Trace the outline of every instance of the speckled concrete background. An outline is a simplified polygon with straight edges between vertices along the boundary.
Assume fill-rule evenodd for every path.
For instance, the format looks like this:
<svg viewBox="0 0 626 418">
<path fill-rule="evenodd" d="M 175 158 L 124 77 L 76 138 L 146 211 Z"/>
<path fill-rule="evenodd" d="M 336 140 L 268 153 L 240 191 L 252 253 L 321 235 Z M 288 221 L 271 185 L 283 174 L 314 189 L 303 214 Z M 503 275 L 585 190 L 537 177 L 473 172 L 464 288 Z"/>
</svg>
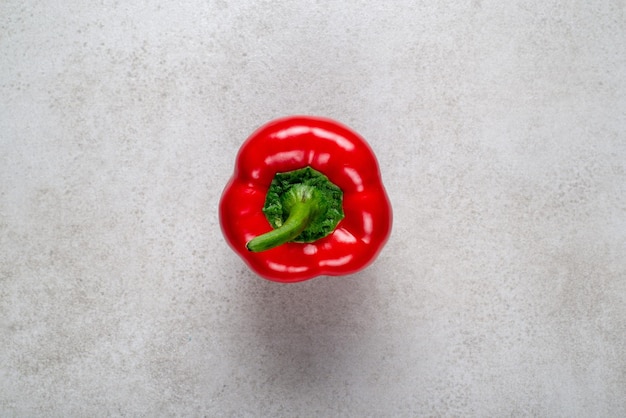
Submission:
<svg viewBox="0 0 626 418">
<path fill-rule="evenodd" d="M 46 2 L 4 0 L 0 5 L 0 411 L 2 417 L 139 416 L 467 416 L 626 417 L 626 6 L 622 0 L 569 1 L 314 1 Z M 251 131 L 271 118 L 296 113 L 324 115 L 346 122 L 367 138 L 377 153 L 395 212 L 394 234 L 376 263 L 365 271 L 346 278 L 322 278 L 296 285 L 279 285 L 254 277 L 222 240 L 216 213 L 220 192 L 229 177 L 237 149 Z"/>
</svg>

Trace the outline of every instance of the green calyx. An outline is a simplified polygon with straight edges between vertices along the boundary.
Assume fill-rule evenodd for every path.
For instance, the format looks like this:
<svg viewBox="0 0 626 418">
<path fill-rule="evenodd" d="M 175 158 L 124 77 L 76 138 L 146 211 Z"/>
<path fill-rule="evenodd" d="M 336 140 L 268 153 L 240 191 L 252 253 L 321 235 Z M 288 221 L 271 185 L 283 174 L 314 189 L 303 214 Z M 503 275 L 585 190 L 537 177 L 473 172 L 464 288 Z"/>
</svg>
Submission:
<svg viewBox="0 0 626 418">
<path fill-rule="evenodd" d="M 277 173 L 273 179 L 267 194 L 263 212 L 274 230 L 254 238 L 246 245 L 249 250 L 255 252 L 264 251 L 288 242 L 306 243 L 315 241 L 331 234 L 344 216 L 342 206 L 343 192 L 324 175 L 310 167 L 283 173 Z"/>
</svg>

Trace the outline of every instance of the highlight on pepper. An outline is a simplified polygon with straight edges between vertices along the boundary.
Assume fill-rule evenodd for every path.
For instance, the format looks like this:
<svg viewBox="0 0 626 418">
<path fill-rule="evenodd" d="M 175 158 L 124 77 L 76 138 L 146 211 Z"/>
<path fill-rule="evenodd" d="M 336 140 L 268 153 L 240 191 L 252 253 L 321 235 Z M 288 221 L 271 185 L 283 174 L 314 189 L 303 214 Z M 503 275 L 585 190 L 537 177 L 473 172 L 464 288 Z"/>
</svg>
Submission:
<svg viewBox="0 0 626 418">
<path fill-rule="evenodd" d="M 219 209 L 220 224 L 226 241 L 258 275 L 270 280 L 281 282 L 296 282 L 322 275 L 344 275 L 354 273 L 368 266 L 376 257 L 388 239 L 392 224 L 392 210 L 383 184 L 375 155 L 364 139 L 347 127 L 330 119 L 306 116 L 293 116 L 272 121 L 255 131 L 244 143 L 238 153 L 234 173 L 223 192 Z"/>
</svg>

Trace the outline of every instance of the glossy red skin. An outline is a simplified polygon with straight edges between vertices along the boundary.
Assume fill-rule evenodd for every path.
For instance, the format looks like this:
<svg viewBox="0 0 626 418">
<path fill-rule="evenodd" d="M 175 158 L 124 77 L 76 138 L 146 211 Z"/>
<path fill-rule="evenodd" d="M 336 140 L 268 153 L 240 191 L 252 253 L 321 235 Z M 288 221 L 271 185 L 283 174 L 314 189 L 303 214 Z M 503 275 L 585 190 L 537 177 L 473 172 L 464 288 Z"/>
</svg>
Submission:
<svg viewBox="0 0 626 418">
<path fill-rule="evenodd" d="M 322 275 L 345 275 L 359 271 L 372 263 L 390 236 L 392 221 L 391 206 L 382 182 L 376 158 L 370 147 L 358 134 L 333 120 L 306 116 L 295 116 L 272 121 L 258 129 L 243 144 L 238 154 L 234 173 L 222 194 L 219 211 L 221 228 L 228 243 L 256 273 L 267 279 L 280 282 L 296 282 Z M 255 253 L 247 250 L 246 242 L 272 229 L 262 210 L 271 181 L 276 173 L 291 171 L 309 166 L 324 174 L 343 191 L 343 207 L 345 216 L 331 235 L 311 243 L 287 243 L 270 250 Z"/>
</svg>

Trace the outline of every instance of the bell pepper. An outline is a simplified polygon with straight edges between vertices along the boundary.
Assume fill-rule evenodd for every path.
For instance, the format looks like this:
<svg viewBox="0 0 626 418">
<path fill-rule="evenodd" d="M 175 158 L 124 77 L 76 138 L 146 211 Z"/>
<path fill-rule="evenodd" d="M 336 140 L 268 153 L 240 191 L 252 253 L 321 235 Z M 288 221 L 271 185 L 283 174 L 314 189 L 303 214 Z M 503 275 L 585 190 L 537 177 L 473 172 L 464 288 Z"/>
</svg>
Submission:
<svg viewBox="0 0 626 418">
<path fill-rule="evenodd" d="M 368 266 L 377 256 L 389 237 L 392 224 L 392 209 L 383 184 L 375 155 L 364 139 L 347 127 L 330 119 L 306 116 L 294 116 L 274 120 L 256 130 L 242 145 L 237 157 L 234 173 L 223 191 L 219 207 L 220 224 L 226 241 L 257 274 L 266 279 L 281 282 L 296 282 L 322 275 L 336 276 L 354 273 Z"/>
</svg>

